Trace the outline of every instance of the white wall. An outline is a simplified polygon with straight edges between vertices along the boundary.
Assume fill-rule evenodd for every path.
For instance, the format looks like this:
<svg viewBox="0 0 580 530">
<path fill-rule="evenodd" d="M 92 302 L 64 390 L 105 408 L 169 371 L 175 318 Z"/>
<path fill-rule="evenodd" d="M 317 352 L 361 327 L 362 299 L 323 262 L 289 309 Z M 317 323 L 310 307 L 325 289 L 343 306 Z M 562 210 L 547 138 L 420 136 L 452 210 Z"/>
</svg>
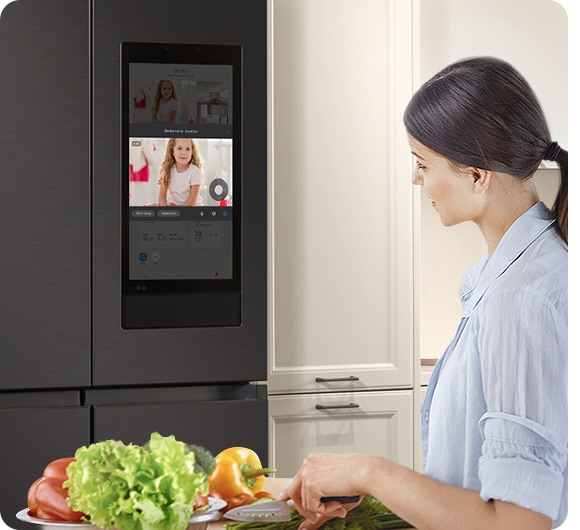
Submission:
<svg viewBox="0 0 580 530">
<path fill-rule="evenodd" d="M 480 55 L 496 56 L 511 63 L 523 74 L 534 89 L 546 114 L 553 137 L 563 145 L 568 144 L 568 54 L 567 15 L 561 5 L 553 0 L 419 0 L 419 50 L 420 54 L 418 86 L 448 64 L 465 57 Z M 482 256 L 486 249 L 479 231 L 472 223 L 448 228 L 443 227 L 425 196 L 421 191 L 420 203 L 421 219 L 421 277 L 420 350 L 422 357 L 439 357 L 453 333 L 461 311 L 456 292 L 464 272 Z M 559 180 L 559 172 L 553 169 L 540 170 L 536 178 L 538 189 L 543 200 L 551 205 Z"/>
</svg>

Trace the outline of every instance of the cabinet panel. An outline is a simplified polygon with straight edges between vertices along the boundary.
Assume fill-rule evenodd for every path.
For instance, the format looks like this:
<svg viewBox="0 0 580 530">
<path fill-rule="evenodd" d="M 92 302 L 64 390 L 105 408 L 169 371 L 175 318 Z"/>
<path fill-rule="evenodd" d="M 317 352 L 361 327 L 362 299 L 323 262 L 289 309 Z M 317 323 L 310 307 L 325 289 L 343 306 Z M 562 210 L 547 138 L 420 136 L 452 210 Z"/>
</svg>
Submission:
<svg viewBox="0 0 580 530">
<path fill-rule="evenodd" d="M 344 382 L 318 384 L 314 378 L 358 377 L 358 382 L 347 381 L 347 389 L 412 387 L 412 192 L 409 149 L 402 121 L 402 113 L 411 93 L 411 2 L 396 0 L 365 0 L 363 9 L 360 0 L 271 0 L 271 132 L 271 281 L 270 304 L 272 308 L 269 385 L 271 393 L 345 390 Z"/>
<path fill-rule="evenodd" d="M 386 392 L 355 392 L 277 396 L 270 396 L 270 455 L 278 476 L 294 476 L 306 456 L 313 451 L 322 451 L 340 453 L 357 452 L 384 456 L 408 466 L 413 466 L 413 450 L 412 446 L 413 418 L 412 412 L 413 400 L 411 391 L 390 391 Z"/>
</svg>

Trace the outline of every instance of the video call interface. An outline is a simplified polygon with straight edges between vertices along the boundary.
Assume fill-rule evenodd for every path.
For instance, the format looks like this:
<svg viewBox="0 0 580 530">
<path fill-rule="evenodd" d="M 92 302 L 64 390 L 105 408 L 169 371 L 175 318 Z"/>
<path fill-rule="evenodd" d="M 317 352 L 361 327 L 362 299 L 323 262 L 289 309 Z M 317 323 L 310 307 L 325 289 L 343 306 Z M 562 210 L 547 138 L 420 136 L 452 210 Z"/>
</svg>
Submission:
<svg viewBox="0 0 580 530">
<path fill-rule="evenodd" d="M 233 279 L 233 207 L 234 203 L 233 184 L 232 65 L 129 63 L 129 73 L 128 182 L 128 266 L 129 280 L 208 280 Z"/>
</svg>

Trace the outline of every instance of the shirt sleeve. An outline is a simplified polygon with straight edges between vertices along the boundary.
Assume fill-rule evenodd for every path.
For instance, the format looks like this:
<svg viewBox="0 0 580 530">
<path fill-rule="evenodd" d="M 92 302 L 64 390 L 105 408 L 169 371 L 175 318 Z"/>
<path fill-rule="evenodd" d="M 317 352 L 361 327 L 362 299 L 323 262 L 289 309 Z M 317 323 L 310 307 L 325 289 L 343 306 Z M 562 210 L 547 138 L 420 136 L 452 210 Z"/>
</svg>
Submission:
<svg viewBox="0 0 580 530">
<path fill-rule="evenodd" d="M 479 476 L 482 484 L 480 494 L 483 500 L 497 499 L 513 503 L 543 514 L 555 521 L 559 513 L 564 483 L 564 473 L 567 463 L 567 450 L 553 434 L 541 425 L 523 418 L 502 413 L 488 413 L 482 417 L 479 424 L 484 440 L 482 454 L 479 465 Z"/>
<path fill-rule="evenodd" d="M 480 420 L 479 425 L 483 441 L 479 470 L 482 498 L 507 501 L 543 514 L 555 520 L 559 511 L 567 464 L 567 295 L 562 292 L 545 295 L 551 291 L 526 285 L 489 297 L 480 315 L 479 346 L 483 388 L 487 410 Z"/>
<path fill-rule="evenodd" d="M 202 181 L 202 173 L 199 167 L 192 165 L 190 170 L 189 177 L 189 184 L 190 186 L 197 185 L 201 185 Z"/>
</svg>

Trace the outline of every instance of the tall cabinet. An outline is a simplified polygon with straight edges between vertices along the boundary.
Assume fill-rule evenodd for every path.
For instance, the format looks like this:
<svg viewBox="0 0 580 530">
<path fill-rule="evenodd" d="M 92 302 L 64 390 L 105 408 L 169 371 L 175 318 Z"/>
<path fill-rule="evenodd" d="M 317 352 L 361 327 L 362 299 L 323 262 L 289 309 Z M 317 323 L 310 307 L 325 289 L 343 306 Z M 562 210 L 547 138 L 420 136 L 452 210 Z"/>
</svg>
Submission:
<svg viewBox="0 0 580 530">
<path fill-rule="evenodd" d="M 408 0 L 269 0 L 269 49 L 270 201 L 269 354 L 270 459 L 280 476 L 293 476 L 305 456 L 314 449 L 341 452 L 359 451 L 383 455 L 411 467 L 415 465 L 413 438 L 419 390 L 413 338 L 413 191 L 411 183 L 411 158 L 401 115 L 412 93 L 413 2 Z"/>
</svg>

